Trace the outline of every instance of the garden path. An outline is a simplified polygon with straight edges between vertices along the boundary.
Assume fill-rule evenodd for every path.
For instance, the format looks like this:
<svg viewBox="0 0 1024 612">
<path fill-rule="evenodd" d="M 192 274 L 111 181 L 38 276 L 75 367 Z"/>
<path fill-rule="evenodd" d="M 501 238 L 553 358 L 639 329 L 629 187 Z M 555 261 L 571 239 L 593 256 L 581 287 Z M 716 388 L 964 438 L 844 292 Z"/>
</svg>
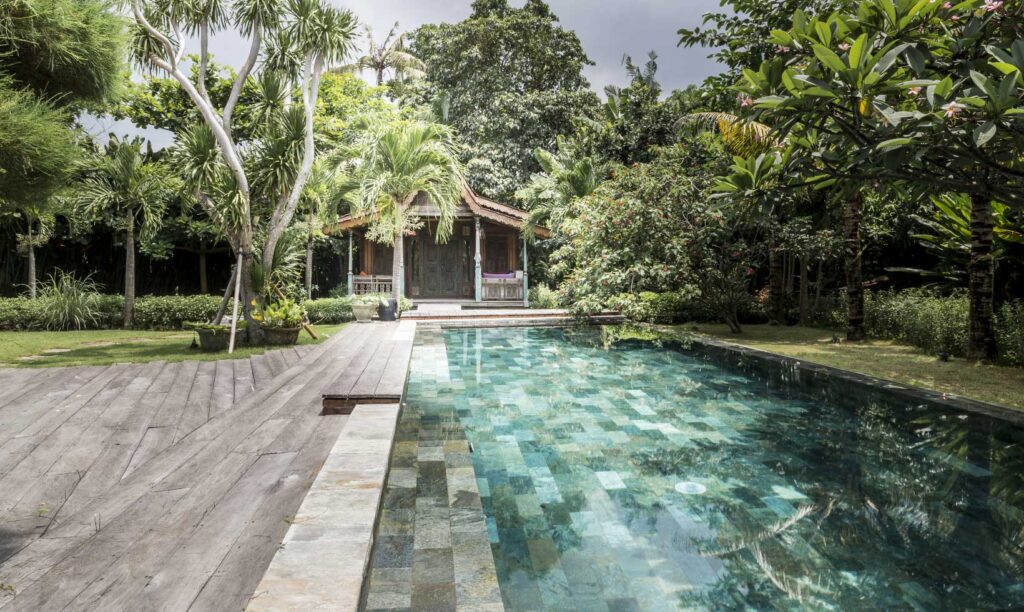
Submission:
<svg viewBox="0 0 1024 612">
<path fill-rule="evenodd" d="M 279 545 L 305 495 L 348 417 L 321 415 L 321 394 L 326 384 L 381 345 L 405 339 L 397 324 L 351 325 L 323 344 L 272 351 L 248 359 L 213 362 L 122 364 L 105 367 L 0 370 L 0 532 L 0 607 L 4 610 L 79 609 L 132 610 L 243 609 Z"/>
</svg>

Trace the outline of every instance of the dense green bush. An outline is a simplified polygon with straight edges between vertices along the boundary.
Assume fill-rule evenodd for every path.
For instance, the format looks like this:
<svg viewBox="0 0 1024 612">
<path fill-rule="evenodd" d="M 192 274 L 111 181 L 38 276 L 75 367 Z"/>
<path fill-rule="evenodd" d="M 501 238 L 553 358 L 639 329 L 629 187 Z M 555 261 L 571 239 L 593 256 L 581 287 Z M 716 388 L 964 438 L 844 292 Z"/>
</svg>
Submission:
<svg viewBox="0 0 1024 612">
<path fill-rule="evenodd" d="M 304 301 L 303 306 L 306 310 L 309 320 L 314 324 L 335 324 L 353 320 L 352 305 L 352 298 L 344 297 L 326 298 Z"/>
<path fill-rule="evenodd" d="M 537 285 L 529 288 L 529 302 L 531 308 L 542 309 L 554 309 L 559 308 L 561 304 L 558 293 L 545 285 Z"/>
<path fill-rule="evenodd" d="M 41 327 L 39 312 L 38 301 L 23 297 L 0 298 L 0 329 L 7 330 L 27 330 Z"/>
<path fill-rule="evenodd" d="M 870 337 L 894 340 L 916 346 L 929 353 L 947 352 L 952 355 L 962 357 L 966 355 L 969 329 L 969 301 L 966 293 L 961 291 L 950 295 L 942 295 L 928 289 L 909 289 L 901 291 L 886 291 L 870 292 L 865 295 L 865 326 Z M 1024 301 L 1006 302 L 996 311 L 995 332 L 1001 361 L 1008 364 L 1024 365 Z M 815 323 L 842 328 L 846 321 L 845 299 L 836 299 L 830 314 L 824 311 L 815 314 Z"/>
<path fill-rule="evenodd" d="M 181 329 L 184 321 L 203 322 L 212 320 L 216 313 L 221 301 L 220 297 L 209 295 L 190 295 L 188 296 L 146 296 L 136 299 L 134 327 L 140 329 L 151 329 L 164 330 Z M 230 312 L 230 303 L 227 310 Z"/>
<path fill-rule="evenodd" d="M 608 303 L 609 307 L 617 310 L 624 316 L 631 320 L 639 322 L 646 322 L 669 323 L 689 319 L 694 295 L 694 291 L 679 291 L 675 292 L 641 292 L 637 294 L 624 293 L 613 297 Z"/>
<path fill-rule="evenodd" d="M 1024 365 L 1024 301 L 1005 302 L 996 312 L 995 325 L 997 344 L 1001 359 L 1007 363 L 1018 365 Z"/>
</svg>

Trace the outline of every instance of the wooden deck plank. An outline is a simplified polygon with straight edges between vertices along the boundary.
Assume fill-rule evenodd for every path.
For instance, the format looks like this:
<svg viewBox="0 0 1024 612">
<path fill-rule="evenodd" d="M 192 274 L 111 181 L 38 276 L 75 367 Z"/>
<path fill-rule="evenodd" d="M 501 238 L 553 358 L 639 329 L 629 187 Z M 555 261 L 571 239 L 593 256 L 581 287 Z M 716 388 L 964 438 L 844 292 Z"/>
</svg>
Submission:
<svg viewBox="0 0 1024 612">
<path fill-rule="evenodd" d="M 172 444 L 159 433 L 173 430 L 184 416 L 190 389 L 182 402 L 179 382 L 189 367 L 179 366 L 172 379 L 166 372 L 152 380 L 135 420 L 123 413 L 124 440 L 139 440 L 130 459 L 108 446 L 96 460 L 114 471 L 127 460 L 123 478 L 102 495 L 79 494 L 68 514 L 43 536 L 0 565 L 0 580 L 17 579 L 17 596 L 9 602 L 8 609 L 185 609 L 237 609 L 244 606 L 287 528 L 284 518 L 294 513 L 339 431 L 342 418 L 316 416 L 325 385 L 345 366 L 354 362 L 371 340 L 371 330 L 346 330 L 312 349 L 260 389 L 253 391 Z M 237 364 L 250 360 L 235 360 L 233 374 L 247 372 Z M 98 480 L 89 490 L 104 488 Z M 178 419 L 169 418 L 180 405 Z M 143 427 L 147 411 L 153 416 Z M 216 366 L 210 394 L 216 385 Z"/>
<path fill-rule="evenodd" d="M 350 362 L 343 368 L 335 379 L 325 388 L 323 393 L 324 397 L 339 398 L 348 398 L 352 388 L 363 375 L 366 369 L 386 339 L 390 338 L 397 324 L 386 323 L 373 325 L 377 328 L 361 349 L 355 354 Z M 370 326 L 363 326 L 357 329 L 366 329 Z"/>
<path fill-rule="evenodd" d="M 252 355 L 250 359 L 253 375 L 254 389 L 266 389 L 273 379 L 273 372 L 269 363 L 265 355 L 260 354 L 258 355 Z"/>
<path fill-rule="evenodd" d="M 384 373 L 392 353 L 395 349 L 395 344 L 388 338 L 378 343 L 369 362 L 348 391 L 348 396 L 352 398 L 369 397 L 373 396 Z"/>
<path fill-rule="evenodd" d="M 236 404 L 240 402 L 255 389 L 253 377 L 252 365 L 250 359 L 238 359 L 232 361 L 234 373 L 234 401 Z"/>
<path fill-rule="evenodd" d="M 240 610 L 245 608 L 273 557 L 288 528 L 290 519 L 295 516 L 304 496 L 323 464 L 324 460 L 346 421 L 346 417 L 318 417 L 322 420 L 310 441 L 297 453 L 285 476 L 281 479 L 272 494 L 265 498 L 253 518 L 245 527 L 193 602 L 193 608 L 199 610 Z"/>
<path fill-rule="evenodd" d="M 273 376 L 277 376 L 287 370 L 289 366 L 282 354 L 282 350 L 267 350 L 264 354 L 271 367 L 271 371 L 273 372 Z"/>
<path fill-rule="evenodd" d="M 232 360 L 221 360 L 216 362 L 216 368 L 214 382 L 214 386 L 211 403 L 209 409 L 209 416 L 211 417 L 231 407 L 234 402 L 234 370 Z"/>
<path fill-rule="evenodd" d="M 278 351 L 277 351 L 284 361 L 288 368 L 299 360 L 298 356 L 293 347 L 287 347 Z"/>
<path fill-rule="evenodd" d="M 96 385 L 89 386 L 90 382 L 94 381 L 106 371 L 107 367 L 97 366 L 95 367 L 60 369 L 59 376 L 45 378 L 45 385 L 36 389 L 33 393 L 22 395 L 15 403 L 0 411 L 0 448 L 13 438 L 40 432 L 59 423 L 73 412 L 67 412 L 88 399 L 90 390 L 99 391 Z M 0 474 L 4 470 L 0 466 Z"/>
<path fill-rule="evenodd" d="M 194 381 L 191 388 L 184 408 L 177 424 L 174 437 L 174 442 L 181 439 L 205 423 L 209 418 L 209 412 L 214 386 L 216 370 L 216 362 L 206 361 L 199 364 Z"/>
</svg>

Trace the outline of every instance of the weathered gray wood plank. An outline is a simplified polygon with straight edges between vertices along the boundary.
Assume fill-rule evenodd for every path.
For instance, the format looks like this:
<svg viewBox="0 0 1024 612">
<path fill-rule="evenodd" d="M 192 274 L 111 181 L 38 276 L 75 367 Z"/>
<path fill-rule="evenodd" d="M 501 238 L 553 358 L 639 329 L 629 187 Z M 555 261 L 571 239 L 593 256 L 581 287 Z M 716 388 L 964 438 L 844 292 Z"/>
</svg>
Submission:
<svg viewBox="0 0 1024 612">
<path fill-rule="evenodd" d="M 236 404 L 240 402 L 255 389 L 251 360 L 249 359 L 240 359 L 236 360 L 232 360 L 235 384 L 234 385 L 234 403 Z"/>
<path fill-rule="evenodd" d="M 254 385 L 256 389 L 265 389 L 273 381 L 273 373 L 269 362 L 263 353 L 258 355 L 253 355 L 250 359 L 253 375 Z"/>
<path fill-rule="evenodd" d="M 234 385 L 235 387 L 233 360 L 222 360 L 216 362 L 216 368 L 213 391 L 209 411 L 209 416 L 211 417 L 231 407 L 234 402 Z"/>
<path fill-rule="evenodd" d="M 208 421 L 216 371 L 216 362 L 206 361 L 208 362 L 200 362 L 186 403 L 176 427 L 174 441 L 181 439 Z"/>
</svg>

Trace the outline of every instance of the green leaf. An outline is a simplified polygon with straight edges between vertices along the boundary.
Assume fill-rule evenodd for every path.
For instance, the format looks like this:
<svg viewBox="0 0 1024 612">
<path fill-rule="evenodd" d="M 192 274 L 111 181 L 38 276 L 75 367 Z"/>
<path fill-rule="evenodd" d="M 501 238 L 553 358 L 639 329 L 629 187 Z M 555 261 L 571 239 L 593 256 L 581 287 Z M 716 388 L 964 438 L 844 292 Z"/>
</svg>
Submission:
<svg viewBox="0 0 1024 612">
<path fill-rule="evenodd" d="M 1014 74 L 1020 71 L 1017 67 L 1012 64 L 1005 62 L 998 61 L 996 62 L 992 62 L 989 64 L 1004 74 Z"/>
<path fill-rule="evenodd" d="M 863 32 L 856 40 L 850 50 L 849 61 L 851 67 L 855 67 L 860 66 L 866 55 L 865 50 L 868 40 L 868 34 Z"/>
<path fill-rule="evenodd" d="M 913 143 L 913 138 L 901 137 L 887 140 L 880 143 L 874 148 L 879 151 L 886 151 L 908 145 Z"/>
<path fill-rule="evenodd" d="M 831 45 L 832 37 L 831 28 L 825 23 L 816 20 L 814 23 L 814 27 L 820 43 L 824 45 Z"/>
<path fill-rule="evenodd" d="M 815 44 L 813 47 L 814 54 L 822 64 L 835 71 L 841 73 L 846 71 L 847 67 L 840 57 L 830 49 L 820 44 Z"/>
<path fill-rule="evenodd" d="M 973 135 L 973 139 L 977 147 L 982 147 L 994 137 L 997 131 L 997 127 L 994 121 L 988 121 L 974 130 Z"/>
</svg>

